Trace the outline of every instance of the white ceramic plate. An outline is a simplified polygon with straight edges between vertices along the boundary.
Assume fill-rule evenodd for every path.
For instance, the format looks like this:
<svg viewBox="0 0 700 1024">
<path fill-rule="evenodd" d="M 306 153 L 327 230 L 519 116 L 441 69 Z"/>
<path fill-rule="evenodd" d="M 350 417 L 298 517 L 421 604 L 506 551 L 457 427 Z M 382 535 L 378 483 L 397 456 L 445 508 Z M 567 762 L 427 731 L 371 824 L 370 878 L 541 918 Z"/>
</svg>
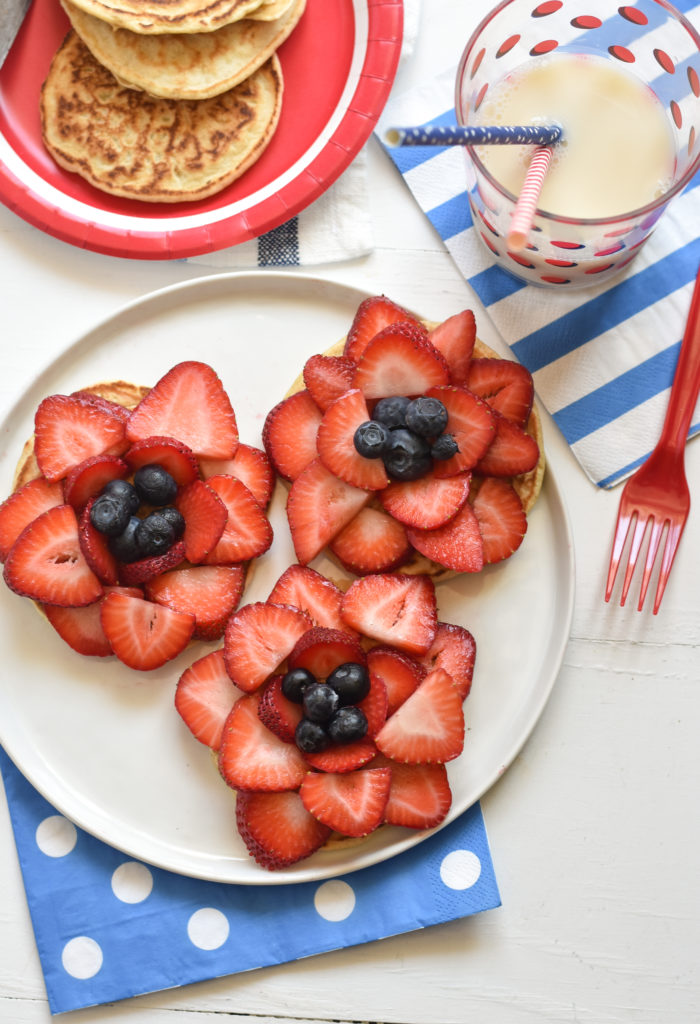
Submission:
<svg viewBox="0 0 700 1024">
<path fill-rule="evenodd" d="M 72 653 L 30 604 L 0 585 L 0 648 L 4 657 L 0 680 L 0 742 L 26 777 L 58 810 L 82 828 L 133 857 L 182 874 L 236 884 L 276 884 L 318 879 L 361 868 L 392 856 L 422 841 L 428 833 L 385 827 L 362 842 L 319 853 L 284 872 L 265 872 L 250 859 L 235 829 L 233 794 L 219 778 L 210 752 L 192 738 L 172 706 L 175 683 L 186 666 L 208 649 L 204 644 L 153 673 L 137 674 L 112 659 L 89 659 Z M 13 470 L 25 439 L 31 435 L 34 410 L 44 396 L 119 377 L 151 385 L 178 360 L 196 357 L 214 366 L 233 400 L 242 441 L 259 446 L 264 415 L 284 394 L 308 356 L 328 347 L 344 335 L 364 294 L 354 288 L 285 272 L 219 275 L 164 289 L 126 307 L 77 341 L 33 383 L 2 424 L 3 445 L 0 460 L 0 495 L 9 494 Z M 526 538 L 515 558 L 472 577 L 465 576 L 438 586 L 439 618 L 467 626 L 477 639 L 477 658 L 473 688 L 465 706 L 468 730 L 464 753 L 448 766 L 454 799 L 449 821 L 481 797 L 507 768 L 531 732 L 544 707 L 558 672 L 571 625 L 574 574 L 571 537 L 554 465 L 549 465 L 541 497 L 531 514 Z M 264 600 L 281 572 L 294 560 L 280 487 L 270 511 L 276 541 L 250 574 L 245 600 Z M 339 573 L 320 560 L 316 568 Z"/>
</svg>

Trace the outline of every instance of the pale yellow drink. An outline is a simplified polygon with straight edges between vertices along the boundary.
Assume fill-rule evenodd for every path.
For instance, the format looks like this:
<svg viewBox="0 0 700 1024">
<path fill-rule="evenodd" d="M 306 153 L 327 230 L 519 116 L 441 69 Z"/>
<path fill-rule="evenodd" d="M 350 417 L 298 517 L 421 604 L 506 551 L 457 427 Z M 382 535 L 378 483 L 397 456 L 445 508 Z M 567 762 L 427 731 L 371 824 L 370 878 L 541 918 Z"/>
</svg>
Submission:
<svg viewBox="0 0 700 1024">
<path fill-rule="evenodd" d="M 470 123 L 490 125 L 562 124 L 564 141 L 557 144 L 538 204 L 540 209 L 565 218 L 602 218 L 619 216 L 635 210 L 660 197 L 673 183 L 676 152 L 670 126 L 662 105 L 650 88 L 613 61 L 599 56 L 557 53 L 529 61 L 490 86 L 478 111 L 470 117 Z M 518 196 L 532 152 L 532 147 L 493 145 L 475 148 L 480 160 L 493 177 L 513 194 Z"/>
</svg>

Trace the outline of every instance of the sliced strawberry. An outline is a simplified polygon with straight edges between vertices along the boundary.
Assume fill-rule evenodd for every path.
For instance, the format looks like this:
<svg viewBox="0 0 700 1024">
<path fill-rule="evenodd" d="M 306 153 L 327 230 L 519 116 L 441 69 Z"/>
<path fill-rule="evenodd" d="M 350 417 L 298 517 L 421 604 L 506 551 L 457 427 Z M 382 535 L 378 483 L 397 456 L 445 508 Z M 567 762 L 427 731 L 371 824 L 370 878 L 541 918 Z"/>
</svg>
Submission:
<svg viewBox="0 0 700 1024">
<path fill-rule="evenodd" d="M 408 538 L 415 549 L 421 554 L 444 567 L 459 572 L 479 572 L 483 567 L 483 545 L 478 523 L 472 507 L 468 501 L 453 518 L 446 524 L 433 530 L 422 530 L 407 528 Z"/>
<path fill-rule="evenodd" d="M 42 475 L 25 484 L 6 499 L 0 506 L 0 561 L 4 562 L 12 546 L 26 526 L 44 512 L 56 506 L 65 504 L 62 482 L 49 483 Z"/>
<path fill-rule="evenodd" d="M 306 361 L 303 372 L 304 383 L 314 401 L 324 413 L 330 404 L 352 387 L 355 365 L 354 360 L 341 356 L 330 356 L 318 354 L 314 354 Z"/>
<path fill-rule="evenodd" d="M 101 395 L 89 390 L 82 389 L 71 393 L 71 397 L 77 398 L 82 401 L 102 409 L 120 419 L 125 423 L 130 415 L 130 410 L 126 407 Z"/>
<path fill-rule="evenodd" d="M 354 436 L 358 427 L 369 420 L 370 416 L 364 396 L 360 390 L 354 388 L 346 392 L 328 407 L 319 426 L 317 437 L 317 448 L 321 461 L 328 470 L 352 486 L 376 491 L 387 486 L 389 479 L 381 459 L 372 459 L 362 456 L 355 447 Z"/>
<path fill-rule="evenodd" d="M 301 390 L 281 401 L 268 413 L 263 426 L 262 437 L 264 448 L 277 473 L 289 482 L 295 480 L 309 463 L 317 457 L 316 437 L 323 414 L 307 390 Z"/>
<path fill-rule="evenodd" d="M 91 604 L 102 596 L 104 587 L 90 568 L 81 550 L 78 531 L 78 523 L 74 509 L 69 505 L 59 505 L 48 509 L 27 525 L 14 543 L 5 561 L 4 578 L 9 588 L 16 593 L 42 603 L 74 607 Z"/>
<path fill-rule="evenodd" d="M 368 401 L 392 395 L 409 396 L 423 395 L 433 387 L 449 384 L 450 377 L 448 365 L 444 357 L 428 340 L 426 332 L 404 322 L 387 327 L 371 340 L 358 363 L 354 378 L 353 385 L 361 390 Z"/>
<path fill-rule="evenodd" d="M 359 740 L 344 744 L 332 745 L 320 752 L 303 754 L 309 766 L 320 772 L 326 772 L 341 773 L 352 772 L 371 762 L 377 752 L 376 745 L 370 737 L 366 736 Z"/>
<path fill-rule="evenodd" d="M 225 722 L 236 701 L 243 695 L 235 686 L 226 672 L 222 650 L 216 650 L 199 658 L 182 673 L 176 686 L 174 702 L 176 709 L 193 736 L 200 742 L 215 751 L 219 750 Z"/>
<path fill-rule="evenodd" d="M 270 547 L 273 537 L 272 527 L 263 510 L 246 486 L 237 477 L 222 475 L 210 477 L 205 485 L 213 490 L 225 505 L 228 514 L 223 533 L 217 544 L 206 556 L 204 560 L 208 565 L 226 564 L 247 561 L 264 553 Z"/>
<path fill-rule="evenodd" d="M 358 639 L 346 632 L 315 626 L 300 636 L 288 658 L 288 668 L 304 668 L 311 672 L 317 680 L 325 680 L 336 667 L 347 662 L 354 662 L 364 665 L 366 661 L 365 653 Z"/>
<path fill-rule="evenodd" d="M 391 716 L 402 703 L 413 693 L 427 673 L 423 665 L 412 657 L 389 646 L 380 645 L 371 649 L 367 655 L 367 663 L 371 679 L 379 679 L 383 682 L 387 695 L 387 717 Z M 435 642 L 430 649 L 434 648 Z M 438 623 L 438 634 L 440 626 Z"/>
<path fill-rule="evenodd" d="M 187 560 L 194 564 L 203 562 L 208 553 L 214 549 L 222 536 L 228 519 L 228 512 L 226 506 L 218 494 L 203 481 L 195 480 L 186 487 L 178 494 L 175 504 L 185 520 L 185 527 L 183 538 Z"/>
<path fill-rule="evenodd" d="M 375 740 L 378 749 L 392 760 L 414 764 L 438 762 L 443 763 L 457 757 L 463 749 L 465 733 L 465 723 L 461 696 L 451 678 L 443 669 L 437 668 L 428 674 L 416 690 L 387 721 Z"/>
<path fill-rule="evenodd" d="M 437 668 L 445 670 L 451 677 L 463 701 L 468 695 L 471 689 L 476 653 L 476 644 L 473 635 L 466 629 L 458 624 L 439 622 L 434 642 L 430 649 L 420 660 L 424 670 L 429 672 Z"/>
<path fill-rule="evenodd" d="M 251 492 L 260 506 L 266 508 L 271 498 L 274 484 L 274 472 L 267 454 L 261 449 L 240 442 L 233 459 L 227 460 L 199 460 L 199 467 L 204 479 L 223 474 L 237 477 Z"/>
<path fill-rule="evenodd" d="M 199 565 L 185 567 L 167 572 L 145 583 L 145 593 L 149 599 L 178 611 L 187 612 L 195 616 L 194 639 L 211 640 L 221 639 L 227 620 L 237 606 L 242 595 L 246 572 L 242 566 L 207 566 Z"/>
<path fill-rule="evenodd" d="M 40 403 L 35 415 L 35 455 L 41 472 L 48 480 L 53 482 L 66 476 L 70 470 L 90 457 L 126 447 L 124 419 L 102 407 L 82 398 L 57 394 L 46 398 Z"/>
<path fill-rule="evenodd" d="M 275 584 L 267 599 L 269 603 L 291 605 L 306 613 L 314 625 L 335 629 L 343 629 L 347 632 L 348 628 L 344 623 L 340 612 L 343 595 L 342 591 L 331 581 L 310 567 L 292 564 L 283 573 Z"/>
<path fill-rule="evenodd" d="M 313 772 L 306 775 L 300 787 L 299 794 L 306 809 L 318 820 L 340 834 L 355 837 L 365 836 L 376 829 L 383 821 L 385 809 L 388 801 L 391 782 L 391 768 L 386 767 L 368 769 L 351 773 L 325 773 Z"/>
<path fill-rule="evenodd" d="M 336 536 L 330 543 L 330 550 L 347 570 L 357 575 L 365 575 L 372 573 L 390 572 L 398 568 L 408 560 L 412 551 L 404 526 L 385 511 L 366 505 L 355 516 Z"/>
<path fill-rule="evenodd" d="M 297 792 L 264 793 L 254 792 L 238 792 L 236 803 L 236 819 L 239 832 L 250 854 L 260 865 L 268 870 L 283 869 L 311 855 L 327 841 L 331 830 L 316 819 L 305 809 Z"/>
<path fill-rule="evenodd" d="M 356 363 L 358 362 L 369 342 L 383 329 L 399 321 L 412 322 L 417 328 L 423 326 L 419 321 L 403 308 L 386 297 L 382 295 L 369 297 L 361 302 L 356 312 L 345 342 L 344 355 Z"/>
<path fill-rule="evenodd" d="M 450 372 L 450 381 L 453 385 L 466 386 L 476 337 L 476 326 L 474 314 L 471 310 L 465 310 L 448 318 L 431 331 L 429 335 L 430 341 L 444 356 L 448 364 Z"/>
<path fill-rule="evenodd" d="M 297 560 L 304 566 L 318 555 L 326 546 L 350 521 L 370 499 L 371 492 L 349 485 L 328 471 L 318 459 L 314 459 L 292 483 L 287 502 L 287 515 Z"/>
<path fill-rule="evenodd" d="M 457 387 L 441 387 L 430 390 L 429 395 L 438 399 L 445 405 L 448 413 L 448 421 L 444 432 L 453 436 L 458 446 L 458 452 L 449 459 L 434 462 L 433 472 L 436 477 L 449 477 L 471 469 L 485 453 L 495 437 L 494 415 L 487 404 L 467 390 Z"/>
<path fill-rule="evenodd" d="M 527 518 L 518 494 L 507 480 L 487 476 L 482 482 L 473 501 L 473 507 L 482 537 L 484 562 L 488 565 L 510 557 L 520 546 L 527 530 Z"/>
<path fill-rule="evenodd" d="M 194 361 L 184 361 L 171 368 L 144 397 L 129 417 L 126 427 L 127 438 L 132 443 L 151 437 L 164 437 L 177 438 L 198 456 L 225 459 L 233 457 L 238 444 L 238 431 L 234 411 L 221 381 L 213 369 L 205 363 Z"/>
<path fill-rule="evenodd" d="M 193 451 L 185 444 L 176 438 L 164 436 L 152 436 L 136 441 L 127 451 L 124 457 L 132 472 L 148 464 L 156 464 L 162 466 L 175 480 L 178 485 L 184 487 L 200 477 L 198 461 Z"/>
<path fill-rule="evenodd" d="M 411 654 L 423 654 L 429 649 L 434 639 L 437 623 L 435 587 L 431 579 L 423 575 L 406 575 L 374 574 L 353 582 L 343 598 L 342 615 L 346 622 L 366 636 L 396 647 Z"/>
<path fill-rule="evenodd" d="M 471 473 L 467 471 L 447 478 L 441 478 L 430 472 L 415 481 L 393 481 L 379 496 L 383 507 L 393 518 L 410 527 L 430 530 L 443 525 L 454 517 L 468 499 L 471 479 Z"/>
<path fill-rule="evenodd" d="M 495 410 L 518 425 L 524 427 L 531 412 L 534 395 L 534 384 L 531 374 L 524 366 L 509 359 L 478 358 L 471 361 L 467 380 L 465 386 L 482 398 Z"/>
<path fill-rule="evenodd" d="M 311 620 L 300 610 L 288 606 L 257 602 L 245 605 L 233 613 L 226 626 L 224 645 L 224 654 L 227 670 L 234 683 L 247 693 L 258 689 L 267 678 L 275 673 L 291 652 L 300 636 L 312 627 Z"/>
<path fill-rule="evenodd" d="M 114 479 L 123 479 L 129 474 L 129 467 L 123 459 L 115 455 L 107 454 L 102 454 L 89 457 L 69 472 L 64 481 L 64 490 L 65 500 L 80 512 L 90 498 L 96 496 L 108 482 Z"/>
<path fill-rule="evenodd" d="M 112 649 L 102 627 L 101 618 L 101 600 L 82 607 L 63 607 L 55 605 L 41 605 L 49 622 L 65 642 L 78 653 L 85 656 L 106 657 L 112 654 Z M 105 587 L 105 594 L 116 592 L 142 598 L 142 592 L 137 588 Z"/>
<path fill-rule="evenodd" d="M 388 824 L 418 829 L 434 828 L 444 820 L 452 804 L 452 796 L 445 764 L 441 763 L 425 764 L 402 764 L 379 755 L 372 763 L 372 767 L 389 767 L 391 771 L 391 785 L 389 797 L 384 814 L 384 821 Z"/>
<path fill-rule="evenodd" d="M 532 470 L 537 464 L 539 457 L 539 447 L 534 438 L 514 423 L 495 412 L 496 437 L 475 466 L 475 472 L 485 476 L 512 477 Z"/>
<path fill-rule="evenodd" d="M 140 598 L 117 592 L 110 592 L 102 602 L 101 619 L 103 628 L 115 655 L 130 668 L 143 671 L 150 671 L 160 667 L 180 654 L 192 638 L 195 623 L 194 616 L 172 610 Z"/>
<path fill-rule="evenodd" d="M 261 696 L 257 711 L 262 723 L 282 740 L 289 743 L 294 742 L 296 728 L 303 716 L 303 711 L 301 705 L 288 700 L 283 693 L 281 686 L 283 675 L 278 675 L 271 678 L 265 685 L 261 692 Z"/>
<path fill-rule="evenodd" d="M 185 559 L 185 545 L 183 540 L 175 542 L 168 550 L 161 554 L 149 557 L 134 562 L 119 564 L 119 578 L 121 583 L 127 586 L 131 586 L 143 584 L 182 564 Z"/>
<path fill-rule="evenodd" d="M 88 565 L 103 584 L 113 586 L 120 584 L 120 567 L 115 557 L 110 550 L 107 537 L 95 529 L 90 520 L 90 511 L 95 498 L 90 498 L 80 514 L 79 523 L 79 541 L 82 552 Z"/>
<path fill-rule="evenodd" d="M 357 705 L 363 712 L 367 720 L 367 737 L 374 739 L 386 721 L 388 713 L 388 692 L 383 680 L 375 674 L 370 674 L 370 689 L 368 693 Z"/>
<path fill-rule="evenodd" d="M 265 726 L 258 715 L 259 694 L 245 694 L 234 705 L 226 720 L 223 730 L 219 752 L 219 771 L 228 785 L 236 789 L 276 792 L 298 788 L 308 768 L 299 750 L 295 745 L 283 741 Z"/>
</svg>

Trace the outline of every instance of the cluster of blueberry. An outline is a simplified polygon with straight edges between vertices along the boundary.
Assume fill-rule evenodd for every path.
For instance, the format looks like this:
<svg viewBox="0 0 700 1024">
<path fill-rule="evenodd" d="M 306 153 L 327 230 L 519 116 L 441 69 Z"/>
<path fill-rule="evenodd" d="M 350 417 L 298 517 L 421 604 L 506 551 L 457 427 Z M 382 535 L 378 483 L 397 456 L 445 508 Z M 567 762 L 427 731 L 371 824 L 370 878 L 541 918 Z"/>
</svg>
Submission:
<svg viewBox="0 0 700 1024">
<path fill-rule="evenodd" d="M 171 474 L 158 464 L 150 464 L 139 468 L 134 474 L 133 483 L 123 479 L 110 480 L 103 488 L 90 509 L 90 520 L 95 529 L 107 537 L 110 550 L 119 561 L 129 563 L 163 554 L 182 536 L 186 523 L 179 510 L 172 505 L 177 492 L 177 485 Z M 151 507 L 151 511 L 142 518 L 138 514 L 144 506 Z"/>
<path fill-rule="evenodd" d="M 330 673 L 325 682 L 318 682 L 310 671 L 301 667 L 292 669 L 285 674 L 281 684 L 283 694 L 291 701 L 302 705 L 304 714 L 295 731 L 295 741 L 300 750 L 307 753 L 319 753 L 332 743 L 344 744 L 359 740 L 366 734 L 368 726 L 367 719 L 362 709 L 355 705 L 369 693 L 370 680 L 366 667 L 356 662 L 345 662 Z"/>
<path fill-rule="evenodd" d="M 433 460 L 447 460 L 457 453 L 458 446 L 453 435 L 444 432 L 448 422 L 448 413 L 443 403 L 434 397 L 422 396 L 412 399 L 402 396 L 390 396 L 379 400 L 373 410 L 372 419 L 361 424 L 354 433 L 354 445 L 359 454 L 367 458 L 381 458 L 389 477 L 402 481 L 412 481 L 426 475 L 432 468 Z"/>
</svg>

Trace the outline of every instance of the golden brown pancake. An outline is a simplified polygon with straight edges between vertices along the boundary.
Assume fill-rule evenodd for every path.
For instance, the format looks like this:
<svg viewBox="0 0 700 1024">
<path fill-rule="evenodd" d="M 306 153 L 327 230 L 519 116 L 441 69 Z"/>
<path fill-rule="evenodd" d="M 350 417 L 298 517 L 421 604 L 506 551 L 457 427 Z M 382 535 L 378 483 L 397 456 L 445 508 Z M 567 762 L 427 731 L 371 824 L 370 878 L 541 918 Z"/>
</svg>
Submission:
<svg viewBox="0 0 700 1024">
<path fill-rule="evenodd" d="M 75 0 L 76 6 L 88 13 L 116 27 L 128 29 L 133 32 L 149 34 L 202 32 L 211 31 L 250 15 L 262 6 L 263 0 L 211 0 L 207 2 L 200 0 Z"/>
<path fill-rule="evenodd" d="M 305 0 L 285 0 L 288 9 L 273 20 L 242 19 L 211 32 L 146 35 L 115 27 L 84 11 L 71 0 L 61 0 L 72 26 L 98 62 L 108 69 L 122 85 L 145 92 L 153 96 L 175 99 L 206 99 L 229 90 L 250 76 L 270 58 L 296 26 L 305 8 Z"/>
<path fill-rule="evenodd" d="M 534 403 L 525 429 L 536 440 L 540 453 L 538 463 L 531 471 L 509 479 L 518 494 L 526 514 L 532 509 L 540 493 L 545 473 L 545 458 L 541 420 Z M 406 574 L 423 574 L 431 576 L 436 582 L 460 575 L 455 570 L 447 569 L 415 551 L 410 560 L 395 571 Z M 477 338 L 474 347 L 474 356 L 478 358 L 504 358 Z M 338 356 L 343 354 L 345 343 L 345 337 L 323 354 L 330 356 Z M 298 376 L 289 390 L 287 396 L 304 389 L 303 373 Z M 431 331 L 439 325 L 435 322 L 423 321 L 427 330 Z M 327 548 L 325 554 L 333 559 L 333 552 Z"/>
<path fill-rule="evenodd" d="M 282 15 L 291 7 L 294 0 L 265 0 L 260 6 L 248 16 L 250 19 L 264 21 L 277 19 Z"/>
<path fill-rule="evenodd" d="M 165 203 L 198 200 L 217 193 L 239 177 L 261 156 L 277 127 L 284 88 L 281 67 L 275 54 L 246 80 L 222 94 L 202 101 L 155 98 L 123 86 L 98 62 L 75 32 L 70 31 L 55 55 L 41 93 L 41 122 L 45 147 L 60 166 L 81 176 L 103 192 L 143 201 Z"/>
</svg>

